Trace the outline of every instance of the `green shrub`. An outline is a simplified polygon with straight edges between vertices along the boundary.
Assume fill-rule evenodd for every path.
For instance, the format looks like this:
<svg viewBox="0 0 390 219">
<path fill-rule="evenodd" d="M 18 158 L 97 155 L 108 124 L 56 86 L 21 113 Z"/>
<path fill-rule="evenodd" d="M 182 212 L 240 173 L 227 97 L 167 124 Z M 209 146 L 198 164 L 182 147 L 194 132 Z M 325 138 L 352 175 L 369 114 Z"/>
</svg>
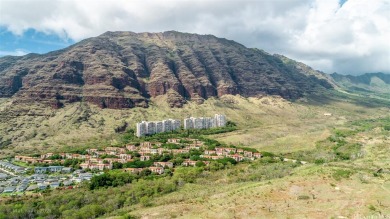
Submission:
<svg viewBox="0 0 390 219">
<path fill-rule="evenodd" d="M 203 171 L 203 168 L 201 167 L 189 167 L 191 168 L 185 167 L 177 167 L 175 171 L 173 177 L 176 181 L 183 181 L 189 183 L 194 183 Z"/>
<path fill-rule="evenodd" d="M 348 178 L 354 173 L 350 170 L 340 169 L 337 169 L 337 171 L 336 169 L 332 175 L 333 178 L 337 180 L 340 180 L 344 178 Z"/>
<path fill-rule="evenodd" d="M 306 200 L 310 199 L 310 197 L 306 195 L 300 195 L 300 197 L 299 195 L 297 199 L 300 200 Z"/>
<path fill-rule="evenodd" d="M 145 207 L 149 207 L 152 206 L 151 198 L 147 196 L 143 196 L 145 197 L 140 198 L 140 204 Z"/>
<path fill-rule="evenodd" d="M 275 157 L 275 154 L 274 154 L 270 152 L 268 152 L 262 151 L 261 153 L 263 157 Z"/>
</svg>

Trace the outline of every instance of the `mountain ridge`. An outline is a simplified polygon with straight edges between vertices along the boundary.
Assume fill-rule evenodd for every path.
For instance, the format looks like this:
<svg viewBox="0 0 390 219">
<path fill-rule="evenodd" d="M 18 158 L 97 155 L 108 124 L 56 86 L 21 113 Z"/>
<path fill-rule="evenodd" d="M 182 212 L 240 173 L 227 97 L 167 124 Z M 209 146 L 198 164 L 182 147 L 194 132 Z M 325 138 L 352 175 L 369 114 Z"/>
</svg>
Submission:
<svg viewBox="0 0 390 219">
<path fill-rule="evenodd" d="M 351 75 L 343 75 L 336 73 L 330 74 L 330 78 L 337 83 L 339 87 L 346 91 L 363 95 L 376 96 L 382 98 L 388 98 L 390 94 L 390 74 L 380 72 L 375 73 L 367 73 L 360 75 L 355 76 Z"/>
<path fill-rule="evenodd" d="M 260 95 L 279 95 L 287 99 L 296 99 L 320 89 L 329 89 L 333 87 L 328 79 L 324 77 L 319 77 L 322 73 L 307 75 L 304 71 L 287 65 L 279 56 L 271 55 L 261 50 L 248 48 L 234 41 L 209 35 L 190 34 L 173 31 L 158 33 L 108 32 L 99 36 L 83 40 L 69 47 L 41 55 L 31 54 L 17 58 L 8 56 L 0 59 L 0 97 L 13 97 L 16 103 L 21 102 L 26 103 L 43 102 L 55 108 L 61 107 L 67 103 L 84 101 L 97 105 L 102 108 L 111 108 L 118 109 L 122 108 L 147 107 L 151 97 L 168 94 L 168 101 L 172 107 L 180 107 L 188 100 L 196 100 L 200 102 L 210 97 L 218 97 L 228 94 L 239 94 L 245 97 Z"/>
</svg>

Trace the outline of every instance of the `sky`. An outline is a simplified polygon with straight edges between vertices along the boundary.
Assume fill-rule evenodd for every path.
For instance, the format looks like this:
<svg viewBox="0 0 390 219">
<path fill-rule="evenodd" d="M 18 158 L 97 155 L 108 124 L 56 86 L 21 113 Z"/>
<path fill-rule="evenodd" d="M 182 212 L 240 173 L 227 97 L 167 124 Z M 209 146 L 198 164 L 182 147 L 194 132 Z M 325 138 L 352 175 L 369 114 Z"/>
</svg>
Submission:
<svg viewBox="0 0 390 219">
<path fill-rule="evenodd" d="M 390 73 L 390 0 L 164 0 L 17 0 L 0 0 L 0 56 L 11 55 L 23 55 L 29 53 L 44 53 L 66 47 L 86 38 L 97 36 L 107 31 L 157 32 L 172 30 L 202 34 L 212 34 L 218 37 L 234 40 L 248 47 L 262 49 L 268 52 L 281 54 L 309 65 L 316 69 L 327 73 L 358 74 L 370 72 L 383 72 Z"/>
</svg>

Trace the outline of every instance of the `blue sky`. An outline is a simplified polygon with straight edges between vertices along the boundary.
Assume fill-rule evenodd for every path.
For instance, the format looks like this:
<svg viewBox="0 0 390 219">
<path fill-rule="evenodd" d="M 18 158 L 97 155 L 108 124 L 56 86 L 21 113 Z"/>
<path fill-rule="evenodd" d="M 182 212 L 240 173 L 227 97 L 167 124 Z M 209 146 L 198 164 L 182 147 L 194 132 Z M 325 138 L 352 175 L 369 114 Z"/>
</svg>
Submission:
<svg viewBox="0 0 390 219">
<path fill-rule="evenodd" d="M 62 38 L 55 34 L 48 34 L 41 32 L 36 31 L 33 29 L 29 29 L 25 31 L 22 35 L 16 35 L 8 30 L 4 27 L 0 27 L 0 56 L 9 55 L 20 55 L 28 53 L 38 53 L 40 54 L 49 52 L 55 50 L 61 49 L 68 46 L 76 42 L 72 39 L 66 38 Z"/>
<path fill-rule="evenodd" d="M 27 53 L 44 53 L 66 47 L 83 39 L 97 36 L 107 31 L 157 32 L 172 30 L 202 34 L 211 34 L 236 41 L 248 47 L 259 48 L 271 53 L 282 54 L 311 66 L 315 69 L 330 73 L 359 74 L 369 72 L 390 72 L 390 12 L 390 0 L 269 0 L 165 0 L 114 0 L 0 0 L 0 56 L 9 55 L 23 55 Z"/>
</svg>

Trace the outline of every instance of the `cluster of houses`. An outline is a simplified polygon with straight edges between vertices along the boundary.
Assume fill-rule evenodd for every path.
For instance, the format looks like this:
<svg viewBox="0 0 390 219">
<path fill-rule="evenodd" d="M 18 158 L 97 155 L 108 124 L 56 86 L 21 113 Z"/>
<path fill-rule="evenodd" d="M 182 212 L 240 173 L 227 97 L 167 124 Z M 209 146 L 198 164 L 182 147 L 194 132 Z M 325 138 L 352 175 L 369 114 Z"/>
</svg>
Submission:
<svg viewBox="0 0 390 219">
<path fill-rule="evenodd" d="M 27 170 L 26 169 L 26 168 L 16 165 L 13 164 L 9 162 L 4 161 L 0 161 L 0 168 L 1 168 L 5 171 L 9 171 L 17 173 L 22 173 Z"/>
<path fill-rule="evenodd" d="M 104 171 L 112 169 L 115 162 L 121 163 L 125 164 L 136 160 L 145 161 L 153 160 L 154 155 L 172 154 L 174 155 L 190 153 L 191 150 L 199 150 L 202 152 L 201 161 L 188 159 L 184 160 L 181 164 L 183 166 L 195 166 L 200 162 L 207 166 L 213 160 L 218 160 L 228 157 L 233 159 L 238 162 L 245 160 L 254 160 L 262 157 L 261 153 L 249 151 L 241 148 L 227 147 L 217 147 L 212 150 L 208 150 L 202 141 L 196 139 L 186 138 L 182 139 L 178 138 L 172 138 L 167 140 L 166 144 L 158 142 L 143 142 L 138 145 L 133 144 L 129 144 L 124 147 L 106 147 L 101 150 L 92 148 L 86 150 L 84 154 L 66 153 L 47 153 L 43 154 L 38 157 L 22 156 L 15 156 L 15 161 L 24 162 L 30 164 L 43 163 L 47 164 L 58 163 L 62 163 L 67 159 L 80 159 L 80 169 L 75 171 L 71 167 L 58 166 L 34 167 L 34 175 L 27 177 L 18 176 L 11 178 L 5 174 L 0 175 L 0 191 L 6 193 L 18 191 L 29 191 L 38 189 L 55 188 L 62 186 L 70 186 L 92 178 L 93 174 L 87 171 L 92 170 Z M 171 169 L 175 167 L 173 162 L 168 161 L 166 162 L 151 162 L 152 166 L 141 168 L 123 168 L 122 171 L 136 174 L 146 170 L 156 174 L 163 174 L 167 169 Z M 11 171 L 15 173 L 24 173 L 26 168 L 18 166 L 6 161 L 0 161 L 0 167 Z M 58 173 L 53 175 L 48 175 L 48 173 Z"/>
<path fill-rule="evenodd" d="M 231 158 L 238 162 L 245 160 L 245 159 L 254 160 L 262 157 L 262 154 L 257 152 L 247 151 L 243 149 L 237 148 L 226 148 L 220 147 L 222 148 L 216 148 L 213 150 L 205 150 L 203 155 L 200 156 L 203 158 L 214 160 L 223 159 L 221 158 L 227 157 Z"/>
<path fill-rule="evenodd" d="M 147 135 L 151 135 L 153 134 L 167 132 L 175 130 L 180 129 L 182 123 L 178 120 L 172 119 L 157 121 L 143 121 L 136 124 L 136 136 L 139 137 Z M 184 119 L 184 124 L 183 129 L 206 129 L 216 127 L 222 127 L 226 126 L 226 115 L 215 114 L 215 117 L 190 117 Z"/>
<path fill-rule="evenodd" d="M 36 174 L 51 173 L 61 172 L 64 173 L 70 173 L 74 170 L 70 167 L 56 166 L 50 166 L 46 167 L 36 167 L 35 166 L 34 171 Z"/>
<path fill-rule="evenodd" d="M 86 158 L 84 163 L 80 164 L 82 169 L 89 169 L 93 170 L 96 169 L 101 170 L 108 169 L 112 169 L 113 164 L 114 162 L 125 163 L 130 162 L 135 160 L 132 154 L 137 153 L 140 161 L 146 161 L 151 160 L 153 155 L 161 155 L 165 153 L 179 154 L 188 153 L 192 149 L 200 149 L 204 143 L 198 140 L 194 139 L 186 139 L 187 142 L 193 142 L 191 143 L 180 143 L 180 139 L 168 139 L 168 143 L 173 143 L 178 144 L 185 145 L 185 147 L 180 149 L 170 149 L 162 147 L 162 143 L 143 142 L 138 146 L 131 144 L 127 145 L 123 148 L 119 147 L 106 147 L 104 150 L 100 151 L 97 149 L 87 149 L 88 155 L 85 155 Z M 158 174 L 163 174 L 165 168 L 173 168 L 173 163 L 169 162 L 154 162 L 153 166 L 146 168 L 152 172 Z M 128 168 L 123 170 L 127 172 L 137 173 L 142 171 L 142 168 Z M 103 155 L 110 155 L 114 158 L 105 158 L 104 159 L 98 158 Z"/>
<path fill-rule="evenodd" d="M 167 168 L 173 168 L 174 166 L 175 165 L 171 162 L 155 162 L 154 161 L 153 166 L 144 168 L 124 168 L 123 170 L 124 172 L 128 172 L 136 174 L 139 173 L 144 170 L 149 170 L 153 173 L 155 173 L 159 175 L 164 173 L 166 167 Z"/>
<path fill-rule="evenodd" d="M 44 174 L 34 174 L 30 176 L 18 176 L 12 177 L 0 178 L 0 193 L 9 193 L 30 191 L 43 190 L 50 188 L 53 189 L 61 187 L 68 189 L 72 189 L 74 185 L 75 185 L 83 181 L 88 181 L 93 177 L 92 173 L 85 173 L 79 170 L 70 175 L 60 175 L 56 176 Z"/>
<path fill-rule="evenodd" d="M 216 160 L 229 157 L 239 162 L 246 159 L 253 160 L 262 157 L 261 153 L 256 153 L 238 148 L 230 148 L 220 147 L 213 150 L 205 150 L 203 141 L 188 138 L 186 139 L 173 138 L 168 140 L 167 143 L 177 145 L 177 149 L 165 148 L 161 142 L 143 142 L 139 145 L 129 144 L 124 147 L 107 147 L 102 150 L 94 149 L 94 148 L 86 150 L 86 154 L 80 154 L 62 153 L 56 154 L 50 153 L 42 154 L 39 158 L 35 158 L 24 156 L 15 156 L 15 160 L 31 163 L 45 161 L 44 163 L 53 162 L 61 163 L 66 159 L 82 159 L 83 161 L 80 165 L 81 169 L 86 170 L 98 170 L 100 171 L 112 169 L 115 162 L 121 163 L 123 164 L 134 161 L 136 157 L 141 161 L 146 161 L 151 160 L 154 155 L 162 155 L 166 153 L 173 154 L 173 155 L 189 153 L 192 149 L 203 151 L 202 158 L 205 158 L 204 164 L 208 166 L 210 160 Z M 149 169 L 152 172 L 158 174 L 163 174 L 166 168 L 172 168 L 174 167 L 172 162 L 154 162 L 152 166 L 144 168 L 127 168 L 122 170 L 124 171 L 134 173 L 138 173 L 145 169 Z M 50 166 L 46 167 L 35 167 L 35 174 L 53 172 L 59 172 L 68 173 L 73 172 L 71 168 L 60 166 Z M 182 166 L 195 166 L 197 162 L 189 159 L 183 161 Z M 54 154 L 58 160 L 48 159 L 53 158 Z"/>
</svg>

